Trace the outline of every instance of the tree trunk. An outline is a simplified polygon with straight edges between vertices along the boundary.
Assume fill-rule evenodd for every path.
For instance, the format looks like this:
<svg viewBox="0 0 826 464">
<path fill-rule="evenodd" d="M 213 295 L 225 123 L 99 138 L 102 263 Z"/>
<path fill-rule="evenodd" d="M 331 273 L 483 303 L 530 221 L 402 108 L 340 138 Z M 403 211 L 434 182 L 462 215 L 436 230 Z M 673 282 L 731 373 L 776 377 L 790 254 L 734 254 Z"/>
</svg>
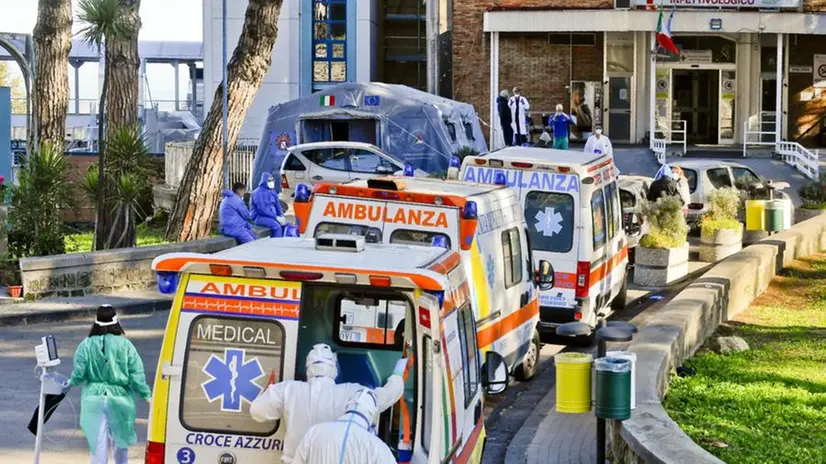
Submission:
<svg viewBox="0 0 826 464">
<path fill-rule="evenodd" d="M 104 175 L 106 171 L 105 142 L 105 136 L 104 132 L 105 126 L 105 104 L 108 85 L 108 73 L 104 67 L 104 76 L 100 98 L 98 105 L 98 143 L 97 148 L 98 158 L 98 179 L 96 199 L 96 217 L 93 250 L 101 250 L 106 249 L 106 233 L 104 227 L 107 218 L 106 195 L 104 188 Z"/>
<path fill-rule="evenodd" d="M 71 0 L 39 0 L 37 23 L 33 32 L 33 36 L 36 59 L 35 64 L 35 76 L 33 94 L 35 117 L 37 121 L 37 140 L 41 146 L 45 143 L 53 144 L 58 150 L 63 150 L 65 145 L 66 125 L 66 117 L 69 101 L 68 58 L 71 47 L 72 11 Z M 33 147 L 33 151 L 39 152 L 41 147 Z"/>
<path fill-rule="evenodd" d="M 184 176 L 178 190 L 175 206 L 170 217 L 166 234 L 168 239 L 181 241 L 202 239 L 209 236 L 219 199 L 223 176 L 222 130 L 222 86 L 227 85 L 228 103 L 228 146 L 231 154 L 239 136 L 241 126 L 267 71 L 271 64 L 273 49 L 278 33 L 277 23 L 283 0 L 249 0 L 242 32 L 237 45 L 228 64 L 228 80 L 216 89 L 211 107 L 187 165 Z"/>
<path fill-rule="evenodd" d="M 141 25 L 139 14 L 140 0 L 119 0 L 120 7 L 124 10 L 124 15 L 129 33 L 127 37 L 119 38 L 107 38 L 106 45 L 105 72 L 108 77 L 105 114 L 106 118 L 105 139 L 109 140 L 120 128 L 138 124 L 139 77 L 140 61 L 138 50 L 138 36 Z M 120 227 L 108 212 L 112 205 L 103 205 L 103 210 L 99 211 L 99 240 L 103 240 L 100 249 L 110 249 L 117 245 L 113 242 L 119 234 L 110 234 L 111 229 Z M 106 148 L 101 151 L 101 186 L 105 195 L 112 191 L 112 180 L 108 174 Z"/>
</svg>

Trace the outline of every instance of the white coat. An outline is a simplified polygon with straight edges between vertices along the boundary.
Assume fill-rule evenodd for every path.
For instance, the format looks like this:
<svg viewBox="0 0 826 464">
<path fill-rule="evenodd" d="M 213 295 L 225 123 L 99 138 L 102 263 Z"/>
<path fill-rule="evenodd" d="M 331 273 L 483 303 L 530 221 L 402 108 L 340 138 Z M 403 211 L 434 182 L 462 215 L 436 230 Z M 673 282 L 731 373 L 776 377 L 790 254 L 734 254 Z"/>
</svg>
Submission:
<svg viewBox="0 0 826 464">
<path fill-rule="evenodd" d="M 313 426 L 299 444 L 292 464 L 396 464 L 396 460 L 387 445 L 380 439 L 359 425 L 353 424 L 347 429 L 348 422 L 345 418 Z M 343 445 L 346 436 L 346 443 Z"/>
<path fill-rule="evenodd" d="M 282 426 L 287 427 L 283 448 L 282 462 L 292 463 L 299 442 L 313 425 L 333 421 L 344 414 L 349 400 L 365 386 L 353 383 L 337 384 L 332 378 L 321 376 L 310 378 L 308 382 L 296 381 L 285 381 L 272 385 L 253 402 L 250 408 L 250 413 L 254 420 L 261 422 L 282 419 Z M 377 388 L 375 392 L 378 402 L 378 414 L 387 409 L 400 399 L 404 392 L 404 383 L 401 375 L 393 374 L 383 387 Z"/>
<path fill-rule="evenodd" d="M 530 109 L 530 105 L 528 101 L 524 96 L 518 95 L 513 95 L 508 101 L 508 105 L 511 111 L 512 120 L 511 124 L 515 135 L 528 135 L 528 127 L 525 125 L 527 120 L 526 115 Z"/>
<path fill-rule="evenodd" d="M 587 153 L 597 153 L 602 154 L 613 155 L 613 150 L 612 145 L 608 137 L 601 135 L 598 139 L 595 135 L 591 135 L 587 140 L 585 145 L 584 152 Z"/>
</svg>

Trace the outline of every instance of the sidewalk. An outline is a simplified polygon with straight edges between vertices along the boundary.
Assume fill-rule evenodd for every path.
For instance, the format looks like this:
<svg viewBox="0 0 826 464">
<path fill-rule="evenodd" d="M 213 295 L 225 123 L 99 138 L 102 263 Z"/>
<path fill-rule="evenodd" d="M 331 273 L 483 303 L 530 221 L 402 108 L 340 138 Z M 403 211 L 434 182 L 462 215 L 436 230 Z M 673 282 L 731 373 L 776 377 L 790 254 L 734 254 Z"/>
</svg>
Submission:
<svg viewBox="0 0 826 464">
<path fill-rule="evenodd" d="M 0 299 L 0 326 L 10 326 L 49 322 L 59 322 L 93 317 L 98 307 L 103 304 L 109 304 L 115 307 L 120 314 L 140 314 L 168 310 L 172 300 L 170 296 L 163 295 L 155 291 L 120 292 L 110 295 L 91 295 L 80 297 L 44 299 L 31 302 L 19 302 L 6 298 Z"/>
</svg>

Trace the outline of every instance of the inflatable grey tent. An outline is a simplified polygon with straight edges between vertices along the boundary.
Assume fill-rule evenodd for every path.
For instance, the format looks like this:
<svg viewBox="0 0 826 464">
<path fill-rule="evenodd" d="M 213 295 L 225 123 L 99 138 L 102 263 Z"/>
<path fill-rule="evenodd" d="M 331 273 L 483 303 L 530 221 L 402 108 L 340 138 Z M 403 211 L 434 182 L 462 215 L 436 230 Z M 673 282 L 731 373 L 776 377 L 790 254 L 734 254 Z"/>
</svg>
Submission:
<svg viewBox="0 0 826 464">
<path fill-rule="evenodd" d="M 289 147 L 297 144 L 322 141 L 354 141 L 371 143 L 426 172 L 442 172 L 447 170 L 451 155 L 466 146 L 483 153 L 488 149 L 473 106 L 436 96 L 404 86 L 379 83 L 343 83 L 314 94 L 271 107 L 254 162 L 253 179 L 257 181 L 263 172 L 277 173 Z"/>
</svg>

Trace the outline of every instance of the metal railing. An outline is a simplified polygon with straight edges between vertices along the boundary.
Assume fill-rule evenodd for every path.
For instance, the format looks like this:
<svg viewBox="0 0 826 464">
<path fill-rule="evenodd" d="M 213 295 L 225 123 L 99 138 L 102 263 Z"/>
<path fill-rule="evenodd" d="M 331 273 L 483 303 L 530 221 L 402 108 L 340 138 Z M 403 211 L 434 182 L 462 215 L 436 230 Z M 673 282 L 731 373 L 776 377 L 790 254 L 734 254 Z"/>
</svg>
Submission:
<svg viewBox="0 0 826 464">
<path fill-rule="evenodd" d="M 174 100 L 144 100 L 141 104 L 146 108 L 152 108 L 156 107 L 161 111 L 189 111 L 197 115 L 203 112 L 203 102 L 199 101 L 194 107 L 190 100 L 181 100 L 177 102 Z M 70 99 L 68 105 L 68 114 L 73 115 L 92 115 L 97 114 L 99 108 L 97 99 Z M 12 114 L 25 114 L 26 104 L 26 98 L 12 98 Z"/>
<path fill-rule="evenodd" d="M 654 153 L 658 161 L 661 165 L 666 163 L 667 141 L 664 139 L 654 138 L 651 143 L 651 149 Z"/>
<path fill-rule="evenodd" d="M 812 180 L 818 181 L 819 177 L 819 150 L 812 151 L 804 147 L 798 142 L 783 141 L 775 144 L 775 150 L 784 162 L 797 170 Z"/>
<path fill-rule="evenodd" d="M 744 122 L 743 135 L 743 158 L 747 157 L 748 146 L 775 146 L 774 138 L 776 134 L 775 130 L 777 121 L 765 121 L 764 116 L 774 115 L 774 112 L 766 112 L 764 111 L 750 117 Z M 772 126 L 773 130 L 769 131 L 763 126 Z M 765 140 L 765 136 L 771 136 L 769 140 Z M 750 141 L 750 137 L 755 139 Z"/>
<path fill-rule="evenodd" d="M 255 187 L 252 177 L 253 163 L 257 147 L 249 145 L 241 145 L 237 147 L 228 161 L 229 165 L 229 177 L 230 185 L 237 183 L 245 183 L 250 190 Z M 277 178 L 275 182 L 281 182 Z"/>
<path fill-rule="evenodd" d="M 238 182 L 243 183 L 250 189 L 254 187 L 252 176 L 253 163 L 257 147 L 257 139 L 254 143 L 247 141 L 239 141 L 228 162 L 229 166 L 229 176 L 230 184 Z M 187 164 L 191 156 L 194 146 L 194 142 L 171 142 L 166 144 L 164 161 L 165 165 L 165 183 L 170 187 L 177 188 L 183 178 Z"/>
<path fill-rule="evenodd" d="M 661 131 L 665 133 L 666 139 L 666 144 L 682 144 L 682 154 L 685 155 L 687 151 L 687 120 L 671 120 L 671 126 L 666 130 Z M 677 140 L 673 139 L 675 134 L 681 135 L 681 139 Z M 675 123 L 678 127 L 676 130 L 674 127 Z"/>
</svg>

